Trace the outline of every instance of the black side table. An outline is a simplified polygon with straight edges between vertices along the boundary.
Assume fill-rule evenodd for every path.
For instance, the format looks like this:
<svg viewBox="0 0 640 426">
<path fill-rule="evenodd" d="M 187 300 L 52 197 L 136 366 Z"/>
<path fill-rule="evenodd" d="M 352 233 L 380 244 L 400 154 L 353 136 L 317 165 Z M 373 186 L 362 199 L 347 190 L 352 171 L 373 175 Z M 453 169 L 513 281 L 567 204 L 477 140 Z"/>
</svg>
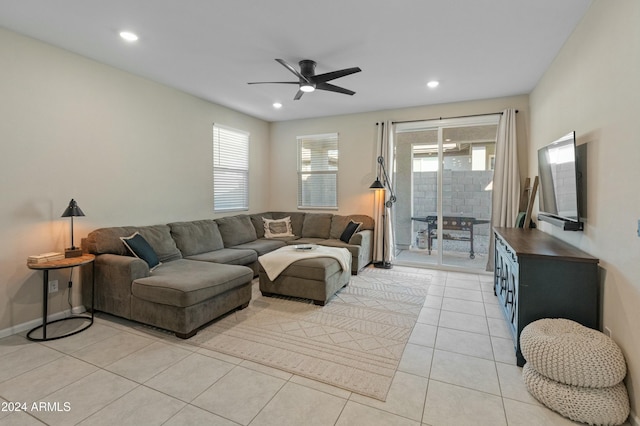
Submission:
<svg viewBox="0 0 640 426">
<path fill-rule="evenodd" d="M 68 317 L 49 322 L 47 322 L 48 304 L 48 279 L 50 270 L 71 268 L 88 264 L 92 264 L 95 273 L 95 268 L 94 264 L 95 256 L 91 254 L 84 254 L 79 257 L 69 258 L 37 264 L 27 264 L 30 269 L 43 271 L 43 321 L 42 325 L 35 327 L 27 333 L 27 339 L 34 341 L 46 341 L 59 339 L 73 335 L 85 330 L 93 324 L 94 318 L 94 298 L 95 282 L 94 275 L 92 272 L 92 289 L 91 316 L 81 315 L 72 315 Z M 81 328 L 69 333 L 53 337 L 47 338 L 47 325 L 62 321 L 70 320 L 72 319 L 89 319 L 89 323 Z M 42 338 L 31 337 L 32 333 L 42 327 Z"/>
</svg>

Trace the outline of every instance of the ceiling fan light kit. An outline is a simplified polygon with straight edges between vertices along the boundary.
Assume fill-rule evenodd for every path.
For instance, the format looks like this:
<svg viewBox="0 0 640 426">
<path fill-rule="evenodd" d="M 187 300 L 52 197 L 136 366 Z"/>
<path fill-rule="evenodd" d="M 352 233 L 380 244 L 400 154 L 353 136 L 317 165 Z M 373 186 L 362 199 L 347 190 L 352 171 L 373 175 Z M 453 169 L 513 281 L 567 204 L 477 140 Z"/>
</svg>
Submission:
<svg viewBox="0 0 640 426">
<path fill-rule="evenodd" d="M 329 81 L 362 71 L 359 67 L 348 68 L 317 75 L 315 73 L 316 61 L 306 59 L 299 62 L 299 71 L 291 65 L 282 59 L 275 60 L 282 65 L 299 78 L 299 81 L 275 82 L 251 82 L 247 84 L 298 84 L 299 88 L 293 100 L 299 100 L 304 93 L 309 93 L 318 90 L 324 90 L 349 95 L 355 94 L 356 92 L 328 83 Z"/>
<path fill-rule="evenodd" d="M 315 89 L 314 85 L 307 83 L 300 85 L 300 90 L 304 92 L 309 93 L 315 91 Z"/>
</svg>

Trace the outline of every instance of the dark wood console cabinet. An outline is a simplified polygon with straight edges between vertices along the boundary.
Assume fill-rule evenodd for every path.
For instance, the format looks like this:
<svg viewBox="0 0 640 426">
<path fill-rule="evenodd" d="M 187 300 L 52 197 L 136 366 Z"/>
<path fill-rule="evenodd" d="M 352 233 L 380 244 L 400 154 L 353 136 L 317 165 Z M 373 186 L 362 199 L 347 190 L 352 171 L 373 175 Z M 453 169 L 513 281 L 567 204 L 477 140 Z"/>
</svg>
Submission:
<svg viewBox="0 0 640 426">
<path fill-rule="evenodd" d="M 598 259 L 593 257 L 561 240 L 536 229 L 508 228 L 494 228 L 495 250 L 494 291 L 498 299 L 513 337 L 518 366 L 524 365 L 525 361 L 520 350 L 519 338 L 522 330 L 527 324 L 542 318 L 568 318 L 591 328 L 599 329 L 599 304 Z"/>
</svg>

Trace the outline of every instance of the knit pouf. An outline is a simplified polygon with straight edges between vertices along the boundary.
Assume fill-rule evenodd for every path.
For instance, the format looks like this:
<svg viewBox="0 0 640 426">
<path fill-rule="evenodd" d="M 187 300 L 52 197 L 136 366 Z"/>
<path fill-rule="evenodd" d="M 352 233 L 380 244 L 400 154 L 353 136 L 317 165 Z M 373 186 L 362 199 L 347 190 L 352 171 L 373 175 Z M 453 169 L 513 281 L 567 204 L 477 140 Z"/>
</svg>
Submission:
<svg viewBox="0 0 640 426">
<path fill-rule="evenodd" d="M 628 395 L 625 387 L 622 382 L 612 387 L 596 388 L 580 387 L 563 384 L 550 379 L 536 372 L 530 364 L 526 363 L 523 368 L 523 380 L 529 392 L 538 400 L 547 407 L 572 420 L 593 425 L 620 425 L 628 418 L 630 410 Z"/>
<path fill-rule="evenodd" d="M 620 383 L 626 375 L 626 363 L 621 350 L 611 338 L 596 330 L 591 329 L 571 320 L 556 318 L 558 319 L 541 319 L 528 324 L 521 333 L 520 340 L 521 351 L 526 361 L 539 373 L 546 377 L 564 384 L 592 388 L 602 388 L 611 387 Z"/>
</svg>

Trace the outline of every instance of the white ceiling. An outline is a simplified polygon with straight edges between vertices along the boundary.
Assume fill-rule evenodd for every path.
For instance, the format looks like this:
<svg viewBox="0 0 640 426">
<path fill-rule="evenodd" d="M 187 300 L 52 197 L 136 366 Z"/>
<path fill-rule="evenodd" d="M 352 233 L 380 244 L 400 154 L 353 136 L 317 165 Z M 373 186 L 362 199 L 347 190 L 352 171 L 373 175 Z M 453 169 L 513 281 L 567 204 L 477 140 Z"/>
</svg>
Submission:
<svg viewBox="0 0 640 426">
<path fill-rule="evenodd" d="M 202 98 L 268 121 L 278 121 L 516 95 L 530 93 L 590 4 L 590 0 L 340 0 L 187 0 L 0 0 L 0 26 L 36 38 L 96 60 L 184 91 Z M 251 81 L 295 81 L 296 77 L 276 62 L 275 57 L 296 65 L 300 59 L 315 59 L 317 74 L 358 65 L 363 71 L 331 82 L 355 91 L 355 96 L 320 91 L 304 95 L 300 101 L 293 101 L 297 85 L 246 85 Z M 121 30 L 134 31 L 141 38 L 134 44 L 123 41 L 118 35 Z M 432 79 L 440 80 L 439 88 L 429 90 L 425 84 Z M 279 111 L 271 106 L 276 100 L 284 105 Z"/>
</svg>

